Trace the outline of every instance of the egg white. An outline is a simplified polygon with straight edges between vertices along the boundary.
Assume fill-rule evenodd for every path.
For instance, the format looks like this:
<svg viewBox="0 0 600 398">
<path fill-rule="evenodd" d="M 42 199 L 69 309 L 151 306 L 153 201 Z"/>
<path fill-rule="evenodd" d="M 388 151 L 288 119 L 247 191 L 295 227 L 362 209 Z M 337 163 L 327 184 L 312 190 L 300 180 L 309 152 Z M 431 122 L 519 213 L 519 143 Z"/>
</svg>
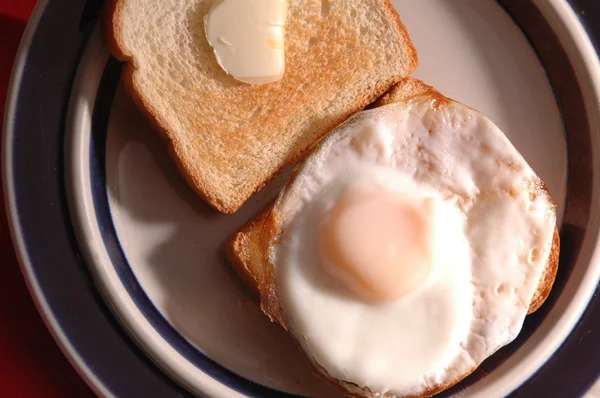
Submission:
<svg viewBox="0 0 600 398">
<path fill-rule="evenodd" d="M 275 269 L 276 290 L 287 326 L 308 356 L 333 378 L 355 384 L 374 393 L 390 393 L 398 396 L 415 395 L 463 376 L 500 348 L 513 340 L 519 332 L 549 255 L 556 220 L 554 206 L 547 194 L 539 189 L 539 179 L 501 131 L 488 119 L 466 106 L 452 102 L 434 104 L 431 99 L 423 98 L 407 103 L 396 104 L 361 113 L 330 136 L 304 164 L 295 180 L 285 188 L 275 207 L 282 233 L 269 255 Z M 344 185 L 381 183 L 407 194 L 428 194 L 437 199 L 440 208 L 437 232 L 444 234 L 436 238 L 437 276 L 413 294 L 389 305 L 376 305 L 363 302 L 345 293 L 320 270 L 315 237 L 316 226 Z"/>
</svg>

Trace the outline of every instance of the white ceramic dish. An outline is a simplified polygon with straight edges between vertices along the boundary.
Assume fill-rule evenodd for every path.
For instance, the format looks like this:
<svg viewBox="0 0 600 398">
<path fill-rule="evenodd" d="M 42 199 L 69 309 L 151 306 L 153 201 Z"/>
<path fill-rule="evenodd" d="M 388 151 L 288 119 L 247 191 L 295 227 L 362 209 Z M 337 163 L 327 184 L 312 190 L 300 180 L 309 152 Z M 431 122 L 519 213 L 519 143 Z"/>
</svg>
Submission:
<svg viewBox="0 0 600 398">
<path fill-rule="evenodd" d="M 331 398 L 331 390 L 313 377 L 290 340 L 278 327 L 269 323 L 229 269 L 221 253 L 221 245 L 236 230 L 273 199 L 281 185 L 282 178 L 252 198 L 235 216 L 218 215 L 195 197 L 172 166 L 162 142 L 117 83 L 118 67 L 111 62 L 97 30 L 86 47 L 71 98 L 68 133 L 67 168 L 70 209 L 87 261 L 108 304 L 133 337 L 159 366 L 194 393 L 217 397 L 278 394 L 274 391 Z M 421 61 L 416 76 L 437 87 L 441 92 L 482 111 L 496 121 L 546 183 L 562 214 L 569 205 L 569 182 L 567 150 L 572 155 L 563 128 L 564 109 L 559 109 L 545 68 L 523 32 L 501 6 L 494 1 L 466 0 L 394 0 L 419 52 Z M 568 224 L 582 222 L 586 233 L 577 246 L 578 254 L 559 293 L 539 324 L 530 326 L 526 336 L 492 365 L 486 377 L 476 375 L 453 392 L 470 396 L 497 397 L 508 395 L 535 373 L 561 344 L 582 314 L 597 285 L 600 274 L 597 249 L 598 233 L 598 175 L 594 173 L 584 210 L 571 208 L 565 219 Z M 581 88 L 581 102 L 586 106 L 591 161 L 597 166 L 600 69 L 593 48 L 568 4 L 559 0 L 533 1 L 563 48 Z"/>
</svg>

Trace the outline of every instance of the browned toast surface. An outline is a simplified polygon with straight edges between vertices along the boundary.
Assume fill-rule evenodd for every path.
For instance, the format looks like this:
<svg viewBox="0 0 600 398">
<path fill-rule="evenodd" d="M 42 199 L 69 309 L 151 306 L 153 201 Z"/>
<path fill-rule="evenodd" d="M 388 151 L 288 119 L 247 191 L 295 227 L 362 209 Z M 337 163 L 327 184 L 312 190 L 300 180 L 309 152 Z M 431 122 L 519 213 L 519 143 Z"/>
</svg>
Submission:
<svg viewBox="0 0 600 398">
<path fill-rule="evenodd" d="M 417 54 L 405 28 L 389 0 L 347 0 L 332 2 L 317 0 L 288 0 L 288 14 L 285 37 L 285 74 L 280 81 L 261 86 L 238 82 L 220 68 L 204 33 L 203 19 L 216 0 L 110 0 L 105 10 L 104 30 L 107 43 L 114 56 L 127 63 L 121 72 L 125 87 L 156 128 L 168 141 L 172 158 L 192 188 L 213 207 L 225 213 L 233 213 L 256 191 L 287 165 L 301 158 L 312 144 L 350 116 L 363 108 L 416 68 Z"/>
</svg>

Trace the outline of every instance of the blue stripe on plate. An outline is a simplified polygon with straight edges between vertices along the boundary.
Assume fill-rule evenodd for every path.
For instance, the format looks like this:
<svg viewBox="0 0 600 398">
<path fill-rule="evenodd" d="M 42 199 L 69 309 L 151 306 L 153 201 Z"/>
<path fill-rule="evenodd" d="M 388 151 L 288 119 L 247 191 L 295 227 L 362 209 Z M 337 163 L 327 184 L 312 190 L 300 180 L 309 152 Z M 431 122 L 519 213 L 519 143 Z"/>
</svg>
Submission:
<svg viewBox="0 0 600 398">
<path fill-rule="evenodd" d="M 120 64 L 114 58 L 110 58 L 104 71 L 97 95 L 92 118 L 92 127 L 90 143 L 90 177 L 93 203 L 104 245 L 108 255 L 122 284 L 140 311 L 159 334 L 188 361 L 223 384 L 250 397 L 301 397 L 272 389 L 246 379 L 225 368 L 199 351 L 184 338 L 162 315 L 152 303 L 137 280 L 128 263 L 117 236 L 113 222 L 108 199 L 105 164 L 107 129 L 111 108 L 120 74 Z"/>
</svg>

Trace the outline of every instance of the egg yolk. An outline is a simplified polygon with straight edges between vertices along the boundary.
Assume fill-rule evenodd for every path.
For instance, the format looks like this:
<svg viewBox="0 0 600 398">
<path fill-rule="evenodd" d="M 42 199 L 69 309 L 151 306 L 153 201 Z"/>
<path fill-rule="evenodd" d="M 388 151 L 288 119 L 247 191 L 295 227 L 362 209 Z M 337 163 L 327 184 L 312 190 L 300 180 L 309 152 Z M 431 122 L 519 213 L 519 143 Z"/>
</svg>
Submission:
<svg viewBox="0 0 600 398">
<path fill-rule="evenodd" d="M 430 241 L 427 219 L 431 210 L 431 203 L 429 199 L 425 199 L 422 204 L 410 203 L 392 192 L 350 190 L 342 195 L 320 224 L 318 235 L 318 242 L 322 265 L 325 271 L 361 299 L 370 301 L 383 302 L 396 300 L 411 292 L 425 281 L 432 268 Z"/>
</svg>

